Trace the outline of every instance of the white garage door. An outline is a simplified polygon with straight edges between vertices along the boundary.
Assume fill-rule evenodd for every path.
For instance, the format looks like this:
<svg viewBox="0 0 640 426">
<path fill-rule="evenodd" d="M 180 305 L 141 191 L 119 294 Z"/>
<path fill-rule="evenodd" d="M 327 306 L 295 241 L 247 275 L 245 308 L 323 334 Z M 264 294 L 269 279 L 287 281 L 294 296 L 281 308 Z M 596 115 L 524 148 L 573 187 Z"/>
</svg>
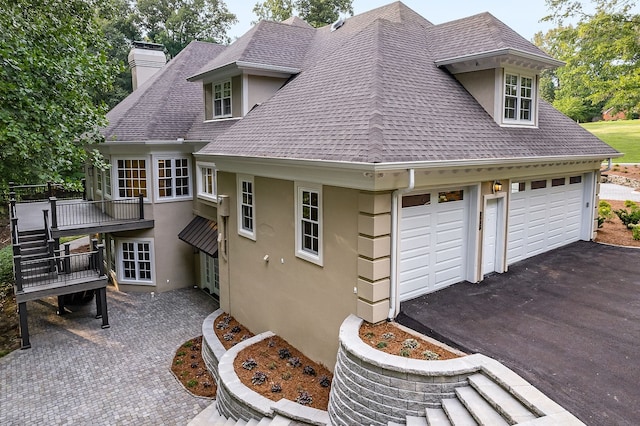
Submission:
<svg viewBox="0 0 640 426">
<path fill-rule="evenodd" d="M 403 197 L 402 218 L 400 224 L 399 298 L 401 302 L 464 280 L 465 268 L 468 203 L 466 190 L 459 189 L 452 191 L 437 191 L 424 194 Z"/>
<path fill-rule="evenodd" d="M 568 176 L 558 178 L 516 182 L 512 182 L 509 212 L 509 225 L 507 249 L 507 259 L 510 264 L 570 243 L 579 240 L 582 226 L 584 187 L 582 176 Z"/>
</svg>

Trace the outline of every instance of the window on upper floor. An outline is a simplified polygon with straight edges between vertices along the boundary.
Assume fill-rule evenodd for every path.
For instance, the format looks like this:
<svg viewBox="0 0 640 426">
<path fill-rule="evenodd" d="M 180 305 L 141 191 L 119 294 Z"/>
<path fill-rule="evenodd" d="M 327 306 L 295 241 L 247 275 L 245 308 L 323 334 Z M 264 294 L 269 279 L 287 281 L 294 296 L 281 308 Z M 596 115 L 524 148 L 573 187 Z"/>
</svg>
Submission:
<svg viewBox="0 0 640 426">
<path fill-rule="evenodd" d="M 110 167 L 103 171 L 101 168 L 96 167 L 96 186 L 97 192 L 105 197 L 110 197 L 112 193 L 111 188 L 111 169 Z"/>
<path fill-rule="evenodd" d="M 197 163 L 197 191 L 198 197 L 217 202 L 217 177 L 215 165 L 206 163 Z"/>
<path fill-rule="evenodd" d="M 523 124 L 532 125 L 535 123 L 534 118 L 536 96 L 535 77 L 506 71 L 504 74 L 504 98 L 503 121 L 506 124 Z"/>
<path fill-rule="evenodd" d="M 230 117 L 232 114 L 232 105 L 231 107 L 232 92 L 231 79 L 223 82 L 213 84 L 213 117 L 216 118 Z"/>
<path fill-rule="evenodd" d="M 118 197 L 123 198 L 136 197 L 141 194 L 145 197 L 147 197 L 147 182 L 146 159 L 118 159 L 116 162 L 117 189 Z"/>
<path fill-rule="evenodd" d="M 239 234 L 255 240 L 256 236 L 255 229 L 255 205 L 254 180 L 253 176 L 242 175 L 238 175 L 237 183 L 238 193 L 238 230 Z"/>
<path fill-rule="evenodd" d="M 296 254 L 297 256 L 322 266 L 323 261 L 322 238 L 322 189 L 321 185 L 296 183 Z"/>
<path fill-rule="evenodd" d="M 157 195 L 159 200 L 163 200 L 189 197 L 191 193 L 190 190 L 190 162 L 188 158 L 159 158 L 156 160 L 157 174 Z"/>
</svg>

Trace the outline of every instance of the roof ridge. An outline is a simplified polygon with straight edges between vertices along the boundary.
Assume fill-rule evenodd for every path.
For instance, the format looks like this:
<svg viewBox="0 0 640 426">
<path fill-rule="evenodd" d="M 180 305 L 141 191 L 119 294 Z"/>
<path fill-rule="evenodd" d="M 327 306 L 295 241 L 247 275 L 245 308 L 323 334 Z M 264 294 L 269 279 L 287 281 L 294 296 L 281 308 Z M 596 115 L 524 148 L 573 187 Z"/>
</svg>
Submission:
<svg viewBox="0 0 640 426">
<path fill-rule="evenodd" d="M 383 19 L 376 19 L 373 23 L 376 39 L 374 60 L 371 61 L 373 69 L 371 105 L 371 111 L 368 122 L 369 143 L 367 147 L 368 152 L 366 158 L 371 162 L 379 162 L 381 158 L 381 154 L 382 150 L 381 146 L 384 142 L 383 126 L 384 124 L 384 115 L 383 111 L 384 105 L 384 99 L 382 86 L 384 83 L 384 78 L 382 75 L 382 67 L 383 59 L 382 57 L 384 50 L 381 45 L 383 41 L 383 37 L 381 27 L 389 20 Z"/>
</svg>

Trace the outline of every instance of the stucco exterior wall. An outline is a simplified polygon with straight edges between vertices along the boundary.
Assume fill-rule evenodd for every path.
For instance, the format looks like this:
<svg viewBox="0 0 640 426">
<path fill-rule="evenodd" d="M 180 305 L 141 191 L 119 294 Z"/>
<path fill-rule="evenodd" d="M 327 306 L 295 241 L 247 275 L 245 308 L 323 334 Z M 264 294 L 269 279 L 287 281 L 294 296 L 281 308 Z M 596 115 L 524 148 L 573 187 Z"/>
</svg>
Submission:
<svg viewBox="0 0 640 426">
<path fill-rule="evenodd" d="M 287 79 L 270 77 L 249 75 L 248 78 L 248 103 L 247 108 L 249 110 L 255 105 L 271 98 L 284 83 Z"/>
<path fill-rule="evenodd" d="M 258 177 L 254 177 L 256 233 L 255 241 L 238 235 L 236 214 L 237 202 L 235 174 L 218 173 L 219 193 L 229 195 L 231 199 L 228 226 L 228 261 L 220 255 L 221 307 L 255 333 L 270 330 L 284 338 L 311 358 L 332 368 L 335 362 L 340 324 L 350 313 L 355 313 L 357 296 L 354 292 L 357 283 L 358 191 L 327 186 L 322 190 L 324 230 L 323 234 L 324 266 L 319 266 L 295 256 L 295 231 L 294 182 Z M 267 254 L 270 261 L 263 260 Z"/>
<path fill-rule="evenodd" d="M 456 74 L 455 77 L 489 114 L 494 118 L 495 104 L 495 69 L 487 69 L 489 70 L 478 71 L 466 73 Z"/>
</svg>

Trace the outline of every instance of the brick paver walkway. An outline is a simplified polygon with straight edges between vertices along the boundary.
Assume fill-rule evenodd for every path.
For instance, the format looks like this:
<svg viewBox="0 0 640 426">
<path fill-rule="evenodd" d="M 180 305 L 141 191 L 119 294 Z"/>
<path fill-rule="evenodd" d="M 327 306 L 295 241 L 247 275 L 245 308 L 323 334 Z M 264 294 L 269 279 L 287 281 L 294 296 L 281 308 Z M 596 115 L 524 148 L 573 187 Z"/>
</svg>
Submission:
<svg viewBox="0 0 640 426">
<path fill-rule="evenodd" d="M 188 339 L 201 334 L 201 325 L 205 317 L 217 308 L 217 303 L 199 290 L 183 289 L 155 295 L 117 292 L 110 289 L 108 294 L 110 329 L 101 330 L 101 320 L 95 319 L 95 302 L 79 308 L 77 312 L 61 317 L 56 315 L 56 298 L 49 298 L 28 303 L 32 349 L 18 350 L 0 359 L 0 426 L 35 424 L 61 425 L 184 425 L 211 402 L 207 399 L 194 397 L 183 389 L 170 371 L 170 363 L 177 347 Z"/>
</svg>

